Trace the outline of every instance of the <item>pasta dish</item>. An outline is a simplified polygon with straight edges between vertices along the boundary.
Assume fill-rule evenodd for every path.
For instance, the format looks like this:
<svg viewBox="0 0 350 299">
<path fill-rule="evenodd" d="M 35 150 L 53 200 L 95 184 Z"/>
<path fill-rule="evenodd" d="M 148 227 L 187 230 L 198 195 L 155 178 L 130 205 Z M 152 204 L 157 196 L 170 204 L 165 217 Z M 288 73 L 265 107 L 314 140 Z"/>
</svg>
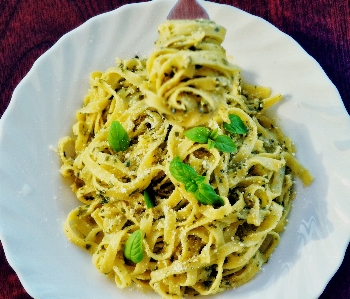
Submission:
<svg viewBox="0 0 350 299">
<path fill-rule="evenodd" d="M 69 240 L 92 254 L 92 262 L 99 271 L 115 281 L 118 288 L 125 288 L 135 284 L 146 290 L 153 290 L 163 298 L 181 298 L 186 295 L 210 295 L 239 286 L 254 278 L 278 244 L 295 196 L 294 181 L 297 175 L 306 186 L 312 182 L 312 175 L 296 160 L 294 144 L 264 112 L 283 98 L 280 94 L 272 95 L 269 88 L 247 84 L 241 78 L 240 68 L 230 63 L 221 45 L 225 36 L 226 29 L 208 20 L 169 21 L 159 26 L 159 37 L 149 58 L 116 59 L 116 65 L 103 72 L 97 71 L 91 74 L 90 87 L 82 108 L 76 112 L 76 122 L 73 126 L 73 136 L 62 137 L 57 148 L 62 161 L 61 174 L 71 180 L 71 187 L 81 205 L 70 212 L 64 225 L 64 230 Z"/>
</svg>

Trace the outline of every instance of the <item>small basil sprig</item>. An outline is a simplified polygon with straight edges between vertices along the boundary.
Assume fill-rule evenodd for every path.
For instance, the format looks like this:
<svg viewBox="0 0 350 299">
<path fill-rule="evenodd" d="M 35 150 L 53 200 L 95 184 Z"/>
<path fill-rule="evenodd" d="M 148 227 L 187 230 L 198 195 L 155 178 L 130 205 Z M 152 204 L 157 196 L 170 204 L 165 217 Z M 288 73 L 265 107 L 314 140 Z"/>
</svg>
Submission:
<svg viewBox="0 0 350 299">
<path fill-rule="evenodd" d="M 126 131 L 121 124 L 117 121 L 113 121 L 110 126 L 107 138 L 109 144 L 112 149 L 118 152 L 119 151 L 124 151 L 128 149 L 130 143 L 130 139 L 127 132 Z"/>
<path fill-rule="evenodd" d="M 229 153 L 234 152 L 237 148 L 236 144 L 233 141 L 229 136 L 223 135 L 218 135 L 213 141 L 209 140 L 208 145 L 209 143 L 209 148 L 215 147 L 217 149 L 223 152 L 225 152 Z"/>
<path fill-rule="evenodd" d="M 129 237 L 126 242 L 124 248 L 124 256 L 128 259 L 135 263 L 139 263 L 143 258 L 143 241 L 144 235 L 143 231 L 140 229 L 135 231 L 129 236 Z"/>
<path fill-rule="evenodd" d="M 185 136 L 189 139 L 195 142 L 196 142 L 204 144 L 208 143 L 209 149 L 213 148 L 213 147 L 221 151 L 226 152 L 230 152 L 228 153 L 235 151 L 237 148 L 235 144 L 232 139 L 228 136 L 224 135 L 220 135 L 218 134 L 218 130 L 216 129 L 211 132 L 208 128 L 204 127 L 195 127 L 185 132 Z"/>
<path fill-rule="evenodd" d="M 198 189 L 194 192 L 194 195 L 199 202 L 203 204 L 218 205 L 223 206 L 224 202 L 222 198 L 218 195 L 216 193 L 212 186 L 208 184 L 202 183 L 198 185 Z"/>
<path fill-rule="evenodd" d="M 202 143 L 207 143 L 210 137 L 211 133 L 211 132 L 208 128 L 204 127 L 195 127 L 185 132 L 185 136 L 189 139 L 195 142 Z"/>
<path fill-rule="evenodd" d="M 236 134 L 246 134 L 248 131 L 247 127 L 245 125 L 239 116 L 234 114 L 229 114 L 229 117 L 230 123 L 228 123 L 224 122 L 223 126 L 228 132 Z"/>
<path fill-rule="evenodd" d="M 151 192 L 150 188 L 148 188 L 144 190 L 144 197 L 145 203 L 147 208 L 153 208 L 155 206 L 153 194 L 152 196 L 152 190 Z"/>
<path fill-rule="evenodd" d="M 211 185 L 204 183 L 206 177 L 198 175 L 194 169 L 189 165 L 181 161 L 179 157 L 175 157 L 170 163 L 169 169 L 171 174 L 175 179 L 184 184 L 186 192 L 191 192 L 200 203 L 207 205 L 224 205 L 223 199 L 217 194 Z"/>
</svg>

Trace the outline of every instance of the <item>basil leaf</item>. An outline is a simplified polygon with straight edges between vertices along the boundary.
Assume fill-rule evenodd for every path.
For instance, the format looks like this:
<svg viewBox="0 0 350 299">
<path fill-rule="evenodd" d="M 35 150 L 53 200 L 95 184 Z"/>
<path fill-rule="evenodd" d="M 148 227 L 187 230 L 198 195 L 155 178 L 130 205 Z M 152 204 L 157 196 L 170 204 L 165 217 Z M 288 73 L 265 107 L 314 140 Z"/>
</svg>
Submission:
<svg viewBox="0 0 350 299">
<path fill-rule="evenodd" d="M 140 262 L 143 258 L 143 246 L 142 242 L 143 242 L 144 235 L 143 231 L 141 229 L 134 231 L 129 237 L 124 246 L 124 256 L 128 259 L 136 263 Z"/>
<path fill-rule="evenodd" d="M 189 181 L 188 181 L 184 183 L 185 189 L 187 191 L 192 193 L 197 191 L 196 190 L 198 189 L 198 187 L 195 181 L 193 180 Z"/>
<path fill-rule="evenodd" d="M 189 139 L 195 142 L 202 143 L 207 143 L 210 135 L 210 131 L 208 128 L 204 127 L 195 127 L 185 132 L 185 136 Z"/>
<path fill-rule="evenodd" d="M 218 135 L 218 129 L 214 129 L 210 134 L 210 138 L 214 140 L 215 140 Z"/>
<path fill-rule="evenodd" d="M 194 195 L 198 201 L 199 202 L 206 205 L 210 204 L 211 205 L 216 205 L 216 204 L 221 206 L 225 204 L 222 198 L 218 195 L 216 193 L 212 186 L 208 184 L 203 183 L 199 185 L 197 190 L 194 194 Z"/>
<path fill-rule="evenodd" d="M 185 163 L 182 162 L 179 157 L 175 157 L 170 163 L 170 164 L 169 168 L 170 172 L 175 179 L 184 184 L 185 188 L 186 191 L 190 192 L 194 192 L 198 189 L 196 181 L 197 174 L 195 170 L 189 165 Z"/>
<path fill-rule="evenodd" d="M 151 188 L 148 188 L 144 190 L 144 197 L 145 203 L 147 208 L 153 208 L 155 206 L 154 201 L 154 197 L 153 199 L 152 193 L 150 189 Z"/>
<path fill-rule="evenodd" d="M 224 202 L 221 197 L 217 195 L 214 189 L 208 184 L 204 183 L 206 177 L 204 176 L 197 175 L 196 171 L 189 165 L 185 163 L 181 162 L 180 157 L 175 157 L 170 163 L 169 169 L 172 176 L 180 182 L 184 183 L 186 191 L 193 193 L 195 197 L 200 203 L 205 204 L 209 204 L 213 205 L 215 204 L 220 205 L 224 205 Z"/>
<path fill-rule="evenodd" d="M 197 191 L 198 187 L 198 185 L 202 184 L 205 181 L 206 177 L 204 176 L 200 176 L 196 174 L 196 176 L 192 177 L 191 180 L 188 181 L 184 183 L 185 187 L 185 190 L 189 192 L 194 193 Z"/>
<path fill-rule="evenodd" d="M 191 180 L 198 175 L 196 172 L 191 166 L 187 164 L 182 162 L 178 156 L 177 155 L 170 163 L 169 170 L 173 177 L 180 182 L 185 183 L 189 181 L 193 181 Z"/>
<path fill-rule="evenodd" d="M 214 142 L 214 147 L 219 150 L 223 152 L 227 152 L 230 153 L 236 150 L 237 148 L 235 144 L 232 139 L 228 136 L 224 135 L 221 135 L 217 136 Z"/>
<path fill-rule="evenodd" d="M 230 123 L 229 124 L 224 122 L 224 124 L 223 125 L 226 130 L 232 133 L 239 134 L 244 134 L 248 132 L 248 129 L 238 115 L 233 114 L 229 114 Z"/>
<path fill-rule="evenodd" d="M 126 131 L 121 124 L 117 121 L 113 121 L 110 126 L 107 139 L 109 144 L 112 149 L 118 152 L 119 151 L 124 151 L 128 149 L 130 143 L 130 139 Z"/>
<path fill-rule="evenodd" d="M 214 147 L 215 145 L 215 141 L 211 139 L 209 139 L 208 142 L 208 148 L 210 149 Z"/>
<path fill-rule="evenodd" d="M 198 185 L 204 183 L 204 182 L 206 178 L 205 176 L 201 176 L 197 175 L 198 176 L 194 178 L 195 181 Z"/>
</svg>

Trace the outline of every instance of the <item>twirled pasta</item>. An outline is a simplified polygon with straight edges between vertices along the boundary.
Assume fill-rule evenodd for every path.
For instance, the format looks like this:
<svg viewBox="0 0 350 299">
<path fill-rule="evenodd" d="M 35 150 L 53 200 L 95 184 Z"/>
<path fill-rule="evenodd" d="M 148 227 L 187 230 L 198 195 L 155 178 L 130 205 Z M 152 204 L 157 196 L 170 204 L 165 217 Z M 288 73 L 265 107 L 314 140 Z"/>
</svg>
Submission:
<svg viewBox="0 0 350 299">
<path fill-rule="evenodd" d="M 148 105 L 155 108 L 166 117 L 168 121 L 187 127 L 191 127 L 207 122 L 217 114 L 220 108 L 226 110 L 224 95 L 232 90 L 234 77 L 239 73 L 240 69 L 228 62 L 225 51 L 221 45 L 226 33 L 226 29 L 209 20 L 198 20 L 194 21 L 182 20 L 180 21 L 169 21 L 159 26 L 159 35 L 155 49 L 147 60 L 147 69 L 149 76 L 146 101 Z"/>
<path fill-rule="evenodd" d="M 220 104 L 222 111 L 207 117 L 202 125 L 221 134 L 228 134 L 224 125 L 230 115 L 237 115 L 247 127 L 247 134 L 230 135 L 237 145 L 237 150 L 233 152 L 223 152 L 204 143 L 199 143 L 186 138 L 186 118 L 180 117 L 180 124 L 164 115 L 163 104 L 158 107 L 145 84 L 154 84 L 153 78 L 164 75 L 156 74 L 151 66 L 155 59 L 153 55 L 147 63 L 150 78 L 147 73 L 146 60 L 141 59 L 117 60 L 117 65 L 104 72 L 94 72 L 91 76 L 89 93 L 84 100 L 84 106 L 76 112 L 77 122 L 73 127 L 74 137 L 65 137 L 60 140 L 58 148 L 62 162 L 61 175 L 72 179 L 72 189 L 82 204 L 70 213 L 64 225 L 65 232 L 69 240 L 92 253 L 92 261 L 98 270 L 114 280 L 119 288 L 129 287 L 133 282 L 143 287 L 152 289 L 165 298 L 181 298 L 186 294 L 214 294 L 240 285 L 250 280 L 267 260 L 279 242 L 279 235 L 284 229 L 295 194 L 293 187 L 294 175 L 298 175 L 306 185 L 311 184 L 312 176 L 294 157 L 295 150 L 290 139 L 286 137 L 271 119 L 264 115 L 265 109 L 281 99 L 280 95 L 271 97 L 269 88 L 241 84 L 240 72 L 235 67 L 227 71 L 231 89 L 221 94 Z M 224 205 L 218 206 L 201 204 L 169 171 L 169 164 L 176 157 L 193 168 L 215 191 L 222 198 Z M 116 152 L 108 144 L 108 131 L 111 123 L 116 120 L 124 127 L 130 138 L 130 145 L 127 150 Z M 125 257 L 123 252 L 126 241 L 137 230 L 144 232 L 143 247 L 144 255 L 141 262 L 133 263 Z M 189 36 L 178 40 L 176 35 L 191 28 L 181 26 L 178 33 L 175 25 L 172 38 L 164 38 L 182 46 L 188 42 Z M 151 208 L 145 207 L 144 189 L 152 190 L 155 205 Z M 193 25 L 211 29 L 215 36 L 221 32 L 213 25 L 200 22 Z"/>
</svg>

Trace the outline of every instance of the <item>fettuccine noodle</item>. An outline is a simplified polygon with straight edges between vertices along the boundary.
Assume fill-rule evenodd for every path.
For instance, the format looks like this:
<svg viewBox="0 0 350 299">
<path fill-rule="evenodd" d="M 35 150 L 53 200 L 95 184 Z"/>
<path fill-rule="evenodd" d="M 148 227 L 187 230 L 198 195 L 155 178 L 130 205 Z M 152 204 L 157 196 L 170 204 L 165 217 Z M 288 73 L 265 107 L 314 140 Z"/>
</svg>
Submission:
<svg viewBox="0 0 350 299">
<path fill-rule="evenodd" d="M 147 104 L 155 108 L 171 122 L 186 127 L 191 127 L 207 122 L 218 113 L 220 108 L 226 110 L 225 94 L 231 91 L 234 79 L 239 77 L 240 69 L 228 62 L 225 51 L 221 46 L 226 32 L 225 28 L 207 20 L 199 20 L 195 22 L 181 21 L 169 21 L 159 26 L 159 35 L 155 49 L 148 59 L 147 64 L 147 70 L 149 74 L 149 91 L 146 100 Z"/>
<path fill-rule="evenodd" d="M 65 233 L 70 241 L 92 253 L 92 262 L 100 272 L 113 279 L 119 288 L 126 288 L 135 283 L 145 289 L 152 289 L 163 298 L 181 298 L 185 295 L 210 295 L 242 285 L 256 275 L 278 244 L 295 196 L 293 187 L 295 174 L 308 186 L 313 176 L 295 159 L 295 149 L 291 141 L 265 113 L 266 109 L 281 100 L 281 95 L 272 96 L 269 88 L 242 83 L 239 68 L 228 63 L 225 53 L 220 45 L 225 36 L 225 29 L 210 21 L 170 21 L 159 26 L 160 34 L 155 50 L 147 60 L 138 58 L 123 60 L 117 59 L 117 65 L 104 72 L 92 72 L 90 82 L 91 86 L 82 106 L 76 113 L 77 121 L 73 127 L 74 136 L 63 137 L 59 143 L 59 154 L 63 164 L 60 171 L 63 176 L 72 179 L 72 189 L 82 205 L 70 212 L 64 225 Z M 201 184 L 210 185 L 223 204 L 206 204 L 200 201 L 187 185 L 174 177 L 171 166 L 176 159 L 193 168 L 205 180 Z M 186 137 L 188 130 L 200 126 L 209 130 L 214 141 L 217 135 L 224 135 L 235 143 L 237 149 L 225 152 L 204 142 L 197 142 Z M 108 138 L 111 125 L 117 120 L 129 136 L 130 142 L 126 150 L 113 150 Z M 141 261 L 132 261 L 125 252 L 127 240 L 137 231 L 141 232 Z M 247 129 L 245 134 L 232 134 L 226 129 L 232 115 L 238 117 Z M 151 208 L 145 204 L 145 190 L 150 190 L 154 202 Z M 212 61 L 214 56 L 220 61 Z"/>
</svg>

